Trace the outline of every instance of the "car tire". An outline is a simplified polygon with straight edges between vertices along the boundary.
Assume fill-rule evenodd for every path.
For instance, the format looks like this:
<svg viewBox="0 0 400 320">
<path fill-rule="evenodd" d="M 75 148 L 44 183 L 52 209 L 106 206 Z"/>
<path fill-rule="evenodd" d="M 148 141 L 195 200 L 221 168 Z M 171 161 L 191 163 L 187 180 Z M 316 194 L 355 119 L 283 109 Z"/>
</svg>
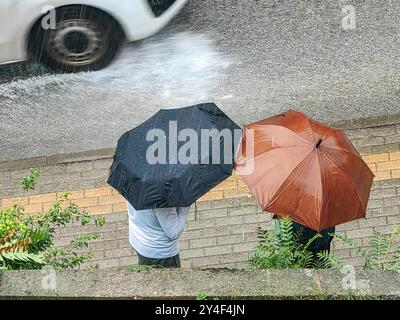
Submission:
<svg viewBox="0 0 400 320">
<path fill-rule="evenodd" d="M 28 49 L 31 60 L 44 64 L 55 71 L 70 72 L 93 71 L 102 69 L 111 63 L 117 55 L 125 41 L 124 32 L 118 23 L 109 15 L 91 7 L 77 6 L 69 6 L 56 9 L 56 21 L 55 28 L 44 29 L 42 26 L 42 19 L 34 26 L 28 41 Z"/>
</svg>

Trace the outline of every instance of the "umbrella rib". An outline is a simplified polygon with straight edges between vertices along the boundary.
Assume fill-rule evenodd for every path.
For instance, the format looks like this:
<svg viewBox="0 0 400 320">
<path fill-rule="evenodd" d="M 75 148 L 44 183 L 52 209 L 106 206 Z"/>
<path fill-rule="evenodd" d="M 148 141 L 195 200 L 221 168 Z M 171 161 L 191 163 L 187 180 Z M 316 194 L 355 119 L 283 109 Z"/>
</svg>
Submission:
<svg viewBox="0 0 400 320">
<path fill-rule="evenodd" d="M 331 147 L 323 146 L 323 149 L 328 149 L 337 151 L 346 153 L 358 159 L 359 160 L 360 160 L 365 163 L 363 159 L 359 156 L 352 153 L 346 150 L 340 149 L 336 149 Z"/>
<path fill-rule="evenodd" d="M 325 137 L 325 140 L 334 135 L 337 134 L 337 133 L 342 131 L 342 130 L 337 128 L 333 128 L 331 127 L 333 131 L 333 132 L 329 134 L 329 135 Z"/>
<path fill-rule="evenodd" d="M 268 210 L 268 208 L 272 206 L 277 200 L 279 198 L 279 194 L 282 191 L 286 190 L 286 189 L 290 184 L 289 184 L 283 189 L 282 190 L 282 186 L 284 186 L 286 182 L 293 173 L 294 172 L 298 169 L 303 162 L 311 155 L 314 150 L 313 148 L 297 165 L 285 179 L 281 185 L 281 187 L 279 187 L 273 196 L 267 207 L 267 212 Z"/>
<path fill-rule="evenodd" d="M 319 226 L 321 222 L 321 215 L 323 210 L 324 204 L 324 187 L 322 174 L 323 175 L 325 176 L 325 166 L 324 168 L 321 164 L 321 157 L 320 159 L 321 154 L 318 152 L 317 156 L 318 160 L 319 171 L 321 175 L 320 176 L 321 182 L 320 180 L 321 186 L 321 196 L 320 194 L 321 202 L 321 207 L 319 211 L 318 222 L 319 220 Z"/>
<path fill-rule="evenodd" d="M 265 125 L 257 124 L 251 124 L 247 126 L 245 126 L 245 129 L 252 129 L 252 127 L 259 127 L 263 128 L 268 127 L 277 127 L 285 129 L 293 133 L 294 135 L 295 136 L 304 142 L 309 143 L 314 141 L 308 139 L 301 135 L 297 132 L 282 125 L 270 124 Z"/>
<path fill-rule="evenodd" d="M 255 160 L 255 159 L 261 155 L 277 150 L 288 148 L 310 148 L 310 146 L 287 146 L 283 147 L 275 148 L 269 150 L 263 151 L 260 152 L 256 154 L 252 157 L 246 158 L 245 161 Z"/>
<path fill-rule="evenodd" d="M 311 133 L 314 141 L 316 141 L 316 140 L 313 129 L 312 128 L 311 121 L 310 123 L 310 119 L 311 118 L 305 117 L 308 123 L 310 130 Z"/>
<path fill-rule="evenodd" d="M 337 149 L 329 147 L 324 146 L 324 148 L 345 152 L 353 156 L 362 160 L 364 160 L 358 155 L 356 155 L 346 150 L 341 149 Z M 340 132 L 344 133 L 343 132 L 341 129 L 333 128 L 331 128 L 335 131 L 333 132 L 326 137 L 325 140 L 326 140 L 332 136 Z"/>
<path fill-rule="evenodd" d="M 324 153 L 326 154 L 329 161 L 334 164 L 337 169 L 342 173 L 345 178 L 351 185 L 353 189 L 356 194 L 359 204 L 362 209 L 365 215 L 366 212 L 366 208 L 363 207 L 360 197 L 352 181 L 348 177 L 342 169 L 335 161 L 333 157 L 328 153 Z"/>
</svg>

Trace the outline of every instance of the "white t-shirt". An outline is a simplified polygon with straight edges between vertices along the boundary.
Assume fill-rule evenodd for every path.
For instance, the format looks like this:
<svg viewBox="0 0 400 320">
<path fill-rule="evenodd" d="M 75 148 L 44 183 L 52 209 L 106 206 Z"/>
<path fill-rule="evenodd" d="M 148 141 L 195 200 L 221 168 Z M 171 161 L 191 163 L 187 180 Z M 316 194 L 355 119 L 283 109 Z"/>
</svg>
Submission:
<svg viewBox="0 0 400 320">
<path fill-rule="evenodd" d="M 169 258 L 175 256 L 179 253 L 179 238 L 183 231 L 187 222 L 189 208 L 162 208 L 142 210 L 137 211 L 127 200 L 127 204 L 129 219 L 129 240 L 134 249 L 141 255 L 148 258 L 159 259 Z"/>
</svg>

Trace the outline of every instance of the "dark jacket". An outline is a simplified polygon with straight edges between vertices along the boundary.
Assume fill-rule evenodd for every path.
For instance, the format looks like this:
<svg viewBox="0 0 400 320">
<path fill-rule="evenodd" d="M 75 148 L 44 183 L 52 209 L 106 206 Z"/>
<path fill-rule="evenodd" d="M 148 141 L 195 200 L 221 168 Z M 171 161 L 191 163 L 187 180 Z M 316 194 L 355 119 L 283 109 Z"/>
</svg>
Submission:
<svg viewBox="0 0 400 320">
<path fill-rule="evenodd" d="M 316 255 L 317 253 L 325 250 L 330 251 L 330 246 L 334 236 L 329 235 L 335 233 L 335 227 L 332 227 L 320 232 L 319 233 L 322 237 L 317 238 L 312 242 L 308 248 L 311 251 Z M 318 232 L 315 231 L 303 225 L 296 222 L 293 222 L 294 233 L 299 235 L 299 239 L 302 244 L 307 244 L 309 240 L 313 238 Z"/>
<path fill-rule="evenodd" d="M 335 226 L 327 229 L 320 232 L 319 233 L 322 237 L 317 238 L 312 242 L 308 248 L 315 255 L 320 252 L 325 250 L 330 251 L 330 246 L 334 236 L 329 235 L 335 233 Z M 306 245 L 310 239 L 312 239 L 318 232 L 303 225 L 294 221 L 293 222 L 293 230 L 295 234 L 299 236 L 299 240 L 302 244 Z M 275 219 L 278 217 L 274 214 L 273 218 Z"/>
</svg>

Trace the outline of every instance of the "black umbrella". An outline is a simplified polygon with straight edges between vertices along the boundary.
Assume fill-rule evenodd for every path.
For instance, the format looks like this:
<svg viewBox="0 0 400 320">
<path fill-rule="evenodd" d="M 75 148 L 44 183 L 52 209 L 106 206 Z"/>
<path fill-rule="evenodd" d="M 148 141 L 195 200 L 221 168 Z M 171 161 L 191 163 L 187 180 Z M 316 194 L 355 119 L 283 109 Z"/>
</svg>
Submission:
<svg viewBox="0 0 400 320">
<path fill-rule="evenodd" d="M 118 143 L 108 182 L 112 186 L 120 193 L 138 210 L 154 208 L 181 207 L 188 207 L 199 198 L 232 174 L 235 152 L 241 136 L 241 128 L 235 123 L 213 103 L 207 103 L 178 109 L 162 109 L 149 119 L 137 127 L 123 134 Z"/>
</svg>

